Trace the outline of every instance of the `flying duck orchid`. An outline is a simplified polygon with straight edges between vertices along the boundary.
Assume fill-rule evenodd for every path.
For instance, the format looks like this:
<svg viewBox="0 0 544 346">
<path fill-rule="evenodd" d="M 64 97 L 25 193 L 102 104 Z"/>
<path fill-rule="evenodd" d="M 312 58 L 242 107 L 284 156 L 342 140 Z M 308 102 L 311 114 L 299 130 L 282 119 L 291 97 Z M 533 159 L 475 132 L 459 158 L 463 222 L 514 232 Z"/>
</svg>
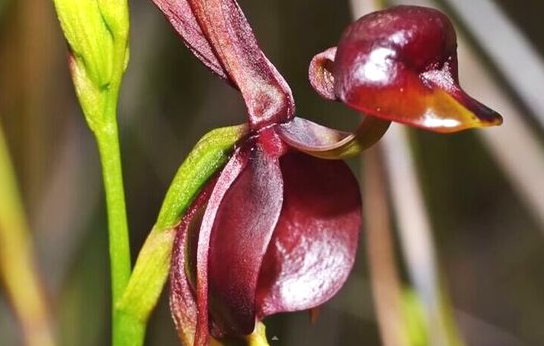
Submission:
<svg viewBox="0 0 544 346">
<path fill-rule="evenodd" d="M 346 133 L 325 127 L 295 116 L 295 106 L 290 87 L 260 49 L 249 24 L 235 0 L 153 0 L 192 52 L 215 74 L 240 91 L 247 107 L 248 122 L 247 135 L 234 147 L 228 163 L 202 190 L 178 226 L 172 260 L 170 305 L 182 344 L 203 346 L 224 338 L 245 336 L 252 333 L 261 319 L 274 313 L 312 309 L 326 302 L 343 286 L 354 263 L 361 222 L 361 200 L 357 182 L 346 164 L 339 159 L 356 154 L 375 143 L 384 134 L 391 120 L 442 132 L 447 132 L 501 122 L 498 115 L 469 97 L 458 86 L 454 30 L 446 17 L 437 11 L 413 7 L 399 7 L 365 16 L 347 29 L 337 47 L 315 56 L 310 66 L 310 80 L 315 89 L 327 99 L 339 100 L 369 115 L 354 133 Z"/>
</svg>

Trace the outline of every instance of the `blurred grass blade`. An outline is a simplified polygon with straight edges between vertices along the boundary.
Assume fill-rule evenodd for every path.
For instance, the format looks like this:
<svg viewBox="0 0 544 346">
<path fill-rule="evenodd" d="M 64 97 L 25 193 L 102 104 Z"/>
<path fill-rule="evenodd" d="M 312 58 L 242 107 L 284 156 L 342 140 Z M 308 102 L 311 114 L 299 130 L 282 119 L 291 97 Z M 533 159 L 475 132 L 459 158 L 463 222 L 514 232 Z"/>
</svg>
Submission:
<svg viewBox="0 0 544 346">
<path fill-rule="evenodd" d="M 450 13 L 458 15 L 462 27 L 474 38 L 490 59 L 492 63 L 506 79 L 508 83 L 540 123 L 542 129 L 544 129 L 544 78 L 544 61 L 528 40 L 516 26 L 502 11 L 497 3 L 491 0 L 440 0 L 439 3 L 447 4 L 451 10 Z M 505 117 L 510 115 L 504 112 Z"/>
<path fill-rule="evenodd" d="M 538 138 L 534 128 L 532 129 L 519 109 L 514 103 L 511 97 L 505 93 L 495 81 L 486 74 L 486 69 L 482 61 L 461 37 L 459 41 L 460 54 L 459 59 L 463 61 L 460 67 L 461 73 L 467 77 L 467 87 L 476 97 L 487 100 L 503 112 L 507 117 L 505 126 L 495 128 L 489 131 L 483 131 L 478 134 L 512 185 L 515 190 L 539 224 L 539 229 L 544 233 L 544 179 L 534 177 L 544 177 L 544 148 Z"/>
<path fill-rule="evenodd" d="M 0 204 L 0 277 L 9 299 L 21 326 L 26 346 L 51 346 L 55 345 L 53 338 L 52 328 L 44 293 L 35 269 L 32 243 L 17 186 L 15 176 L 2 130 L 0 126 L 0 189 L 1 193 Z"/>
<path fill-rule="evenodd" d="M 448 313 L 450 309 L 443 303 L 447 301 L 441 297 L 447 293 L 441 291 L 439 279 L 438 268 L 431 229 L 411 151 L 405 128 L 398 124 L 393 124 L 379 145 L 383 146 L 386 168 L 394 212 L 397 220 L 401 245 L 409 274 L 423 307 L 430 346 L 452 346 L 462 345 L 455 328 L 450 324 Z M 378 10 L 385 4 L 381 1 L 363 0 L 351 0 L 352 10 Z M 354 12 L 354 17 L 358 18 L 366 14 Z"/>
<path fill-rule="evenodd" d="M 383 162 L 379 146 L 368 149 L 363 157 L 363 192 L 364 218 L 365 222 L 364 229 L 366 240 L 367 257 L 370 269 L 370 280 L 375 308 L 383 346 L 413 346 L 408 341 L 408 331 L 403 319 L 402 291 L 394 251 L 394 244 L 390 220 L 389 206 L 387 198 L 387 192 Z"/>
<path fill-rule="evenodd" d="M 544 176 L 544 148 L 538 138 L 538 129 L 532 129 L 526 116 L 515 102 L 513 96 L 508 94 L 500 85 L 496 79 L 491 76 L 489 68 L 484 61 L 469 44 L 462 33 L 458 33 L 458 43 L 460 76 L 464 79 L 466 90 L 475 97 L 495 106 L 505 117 L 505 125 L 477 133 L 510 181 L 514 189 L 538 222 L 544 235 L 544 180 L 534 178 Z M 500 22 L 499 26 L 508 32 L 507 39 L 486 30 L 487 35 L 470 31 L 482 46 L 490 45 L 486 40 L 499 41 L 494 44 L 502 47 L 501 53 L 493 51 L 492 63 L 503 59 L 502 53 L 519 54 L 524 64 L 520 64 L 520 74 L 513 73 L 507 76 L 508 82 L 525 84 L 524 88 L 516 90 L 521 94 L 525 88 L 540 90 L 539 95 L 544 94 L 544 78 L 539 80 L 544 63 L 532 49 L 523 37 L 518 41 L 512 42 L 520 51 L 515 51 L 510 45 L 510 39 L 517 40 L 520 34 L 504 16 L 492 4 L 486 4 L 485 9 L 490 11 L 491 20 Z M 544 106 L 535 103 L 530 105 L 532 110 L 544 117 Z M 525 68 L 535 72 L 531 79 L 525 80 L 523 76 Z M 432 6 L 433 2 L 429 0 L 419 0 L 411 2 L 426 6 Z M 522 100 L 528 102 L 530 97 L 528 93 Z M 498 63 L 499 70 L 506 74 Z M 543 103 L 544 99 L 540 96 L 539 102 Z M 463 9 L 462 13 L 471 12 Z M 479 1 L 478 6 L 483 6 Z"/>
<path fill-rule="evenodd" d="M 400 241 L 409 274 L 424 309 L 430 345 L 434 346 L 453 345 L 459 345 L 458 338 L 448 325 L 444 311 L 449 310 L 443 303 L 439 274 L 430 222 L 428 217 L 416 171 L 406 129 L 398 125 L 394 124 L 381 143 L 383 145 L 390 189 L 399 231 Z"/>
</svg>

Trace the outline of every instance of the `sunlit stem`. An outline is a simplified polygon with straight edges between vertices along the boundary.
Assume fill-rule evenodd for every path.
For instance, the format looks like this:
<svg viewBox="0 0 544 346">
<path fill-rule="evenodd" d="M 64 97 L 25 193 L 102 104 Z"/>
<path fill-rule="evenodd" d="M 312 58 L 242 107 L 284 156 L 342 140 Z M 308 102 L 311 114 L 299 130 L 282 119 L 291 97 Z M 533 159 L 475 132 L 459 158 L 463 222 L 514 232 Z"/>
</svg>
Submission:
<svg viewBox="0 0 544 346">
<path fill-rule="evenodd" d="M 0 278 L 20 324 L 26 346 L 51 346 L 55 345 L 46 302 L 43 290 L 36 272 L 31 240 L 29 232 L 8 151 L 1 127 L 0 128 L 0 189 L 1 193 L 0 204 Z"/>
</svg>

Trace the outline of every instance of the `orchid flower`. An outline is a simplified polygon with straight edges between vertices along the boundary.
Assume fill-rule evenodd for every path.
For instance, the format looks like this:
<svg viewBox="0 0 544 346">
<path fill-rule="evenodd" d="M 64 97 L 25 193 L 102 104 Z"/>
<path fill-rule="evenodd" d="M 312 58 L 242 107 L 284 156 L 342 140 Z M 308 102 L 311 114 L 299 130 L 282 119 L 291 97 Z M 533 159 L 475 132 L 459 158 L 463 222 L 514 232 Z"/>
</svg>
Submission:
<svg viewBox="0 0 544 346">
<path fill-rule="evenodd" d="M 345 33 L 337 49 L 331 49 L 313 59 L 310 70 L 311 83 L 320 94 L 330 99 L 337 99 L 370 115 L 353 134 L 334 130 L 295 116 L 295 106 L 290 87 L 260 49 L 250 26 L 235 0 L 153 0 L 192 52 L 215 74 L 239 90 L 247 106 L 248 133 L 235 147 L 227 164 L 202 190 L 178 226 L 172 259 L 170 306 L 182 344 L 203 346 L 222 338 L 246 336 L 252 333 L 261 319 L 275 313 L 313 309 L 327 301 L 343 286 L 354 263 L 361 222 L 361 200 L 356 179 L 341 158 L 353 155 L 373 144 L 384 134 L 391 120 L 436 130 L 454 130 L 497 122 L 497 115 L 464 94 L 457 84 L 453 28 L 442 14 L 417 8 L 394 9 L 364 17 Z M 452 117 L 463 124 L 453 126 L 447 121 L 435 123 L 427 119 L 448 119 Z M 432 21 L 419 30 L 419 20 L 427 20 L 430 15 Z"/>
<path fill-rule="evenodd" d="M 254 331 L 257 320 L 279 312 L 307 310 L 321 305 L 335 294 L 346 280 L 354 262 L 361 223 L 361 200 L 357 181 L 345 163 L 339 160 L 325 160 L 302 153 L 288 142 L 299 142 L 318 151 L 328 143 L 326 139 L 317 143 L 313 137 L 284 139 L 284 125 L 296 122 L 294 101 L 289 86 L 259 48 L 249 24 L 234 0 L 176 1 L 155 0 L 157 4 L 194 54 L 213 72 L 239 90 L 247 106 L 249 129 L 248 134 L 233 151 L 231 158 L 214 181 L 209 183 L 187 213 L 178 230 L 171 271 L 171 308 L 182 342 L 187 345 L 207 345 L 210 340 L 210 331 L 215 338 L 249 335 Z M 313 124 L 318 132 L 330 134 L 333 142 L 347 135 Z"/>
</svg>

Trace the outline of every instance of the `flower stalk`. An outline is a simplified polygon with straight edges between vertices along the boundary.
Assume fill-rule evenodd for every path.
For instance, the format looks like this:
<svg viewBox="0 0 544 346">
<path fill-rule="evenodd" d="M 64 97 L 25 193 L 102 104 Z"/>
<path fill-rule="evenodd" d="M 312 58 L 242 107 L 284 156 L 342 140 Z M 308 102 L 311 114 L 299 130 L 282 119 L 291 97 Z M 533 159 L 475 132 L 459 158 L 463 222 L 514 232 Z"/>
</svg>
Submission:
<svg viewBox="0 0 544 346">
<path fill-rule="evenodd" d="M 77 95 L 87 122 L 96 139 L 100 155 L 106 199 L 113 305 L 119 300 L 129 280 L 131 269 L 128 223 L 127 219 L 117 120 L 117 107 L 120 84 L 128 62 L 128 42 L 129 24 L 128 5 L 126 0 L 54 0 L 56 11 L 70 49 L 69 56 L 69 65 Z M 123 320 L 115 314 L 115 308 L 113 308 L 113 341 L 117 340 Z"/>
</svg>

